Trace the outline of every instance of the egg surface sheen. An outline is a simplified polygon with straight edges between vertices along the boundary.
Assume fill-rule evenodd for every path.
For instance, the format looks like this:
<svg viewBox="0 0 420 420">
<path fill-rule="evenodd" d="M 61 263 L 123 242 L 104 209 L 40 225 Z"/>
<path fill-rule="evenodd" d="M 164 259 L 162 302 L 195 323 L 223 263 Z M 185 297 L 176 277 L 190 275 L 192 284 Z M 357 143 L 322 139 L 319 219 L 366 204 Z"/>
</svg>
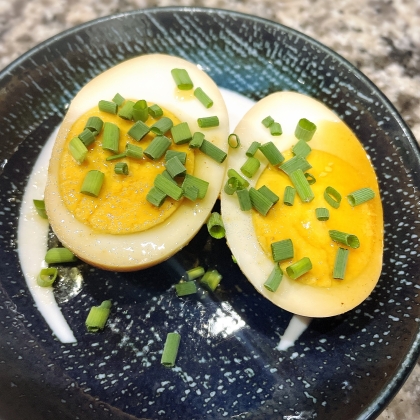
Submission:
<svg viewBox="0 0 420 420">
<path fill-rule="evenodd" d="M 276 305 L 295 314 L 311 317 L 326 317 L 346 312 L 361 303 L 373 290 L 381 273 L 383 250 L 383 220 L 382 207 L 375 172 L 366 153 L 358 139 L 339 117 L 320 102 L 301 94 L 292 92 L 279 92 L 270 95 L 258 102 L 243 118 L 234 131 L 240 139 L 240 147 L 230 150 L 227 165 L 242 174 L 240 169 L 246 159 L 245 152 L 254 140 L 263 144 L 272 140 L 283 154 L 286 162 L 292 156 L 291 149 L 298 141 L 293 133 L 300 118 L 306 118 L 316 124 L 317 130 L 308 144 L 312 150 L 306 158 L 312 166 L 307 172 L 313 175 L 317 181 L 311 186 L 315 197 L 310 203 L 303 203 L 297 194 L 292 207 L 283 204 L 283 195 L 286 185 L 292 185 L 287 175 L 277 167 L 271 166 L 259 150 L 256 155 L 262 165 L 251 179 L 247 178 L 251 187 L 259 188 L 265 184 L 280 198 L 264 217 L 253 209 L 249 211 L 240 211 L 236 194 L 230 195 L 221 190 L 221 209 L 226 231 L 227 242 L 241 270 L 257 290 Z M 284 273 L 281 283 L 274 293 L 263 287 L 275 265 L 271 252 L 271 243 L 291 238 L 294 248 L 294 257 L 279 264 Z M 345 276 L 343 280 L 333 278 L 334 261 L 338 247 L 350 249 Z M 286 275 L 286 267 L 306 256 L 312 260 L 312 270 L 295 280 Z M 331 240 L 328 230 L 336 230 L 357 235 L 360 241 L 360 248 L 352 249 Z M 346 198 L 347 194 L 364 187 L 370 187 L 375 193 L 374 199 L 354 207 L 350 206 Z M 334 187 L 342 196 L 340 207 L 336 210 L 325 201 L 323 193 L 327 186 Z M 279 136 L 272 136 L 269 130 L 260 122 L 268 115 L 281 124 L 283 133 Z M 319 221 L 315 215 L 315 208 L 323 207 L 329 210 L 330 218 L 326 221 Z"/>
<path fill-rule="evenodd" d="M 142 99 L 146 100 L 149 104 L 157 104 L 172 114 L 181 122 L 187 122 L 191 133 L 199 131 L 205 135 L 205 139 L 211 142 L 223 150 L 227 152 L 228 119 L 227 109 L 219 89 L 210 77 L 195 65 L 180 58 L 159 54 L 139 56 L 124 62 L 108 70 L 96 77 L 81 89 L 72 101 L 57 135 L 49 165 L 47 184 L 44 198 L 50 225 L 60 241 L 81 259 L 100 268 L 118 271 L 130 271 L 149 267 L 167 259 L 186 245 L 204 224 L 219 194 L 225 170 L 225 163 L 220 164 L 198 150 L 194 152 L 194 158 L 188 169 L 193 168 L 193 175 L 210 183 L 204 198 L 193 201 L 183 198 L 177 203 L 177 208 L 158 223 L 153 222 L 153 216 L 149 218 L 152 226 L 148 228 L 137 228 L 138 232 L 121 234 L 114 234 L 96 229 L 80 220 L 69 209 L 61 195 L 60 179 L 66 171 L 61 166 L 63 153 L 67 150 L 67 143 L 73 127 L 80 118 L 92 112 L 101 100 L 111 100 L 118 93 L 124 98 L 136 101 Z M 194 85 L 193 89 L 179 91 L 171 74 L 173 68 L 186 69 Z M 219 117 L 219 127 L 200 128 L 196 119 L 215 115 Z M 192 94 L 196 87 L 200 87 L 213 101 L 213 105 L 208 109 Z M 117 208 L 118 215 L 131 211 L 133 209 Z M 164 171 L 163 162 L 157 162 L 158 170 Z M 132 141 L 143 149 L 147 146 L 141 142 Z M 125 175 L 115 175 L 117 181 L 123 184 L 121 180 Z M 91 202 L 96 198 L 88 197 L 93 211 L 95 206 Z M 157 210 L 147 203 L 151 211 Z M 144 214 L 149 213 L 147 208 L 142 210 Z M 129 172 L 133 162 L 129 161 Z M 75 212 L 78 205 L 73 205 Z"/>
</svg>

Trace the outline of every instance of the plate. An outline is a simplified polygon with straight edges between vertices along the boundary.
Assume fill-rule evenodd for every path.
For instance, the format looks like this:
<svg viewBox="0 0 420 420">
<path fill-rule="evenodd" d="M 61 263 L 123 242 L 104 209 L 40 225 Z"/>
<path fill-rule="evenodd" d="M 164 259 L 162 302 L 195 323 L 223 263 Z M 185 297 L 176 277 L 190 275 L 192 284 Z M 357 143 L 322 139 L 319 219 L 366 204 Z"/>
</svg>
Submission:
<svg viewBox="0 0 420 420">
<path fill-rule="evenodd" d="M 76 27 L 44 42 L 7 67 L 0 75 L 0 163 L 0 230 L 2 275 L 0 281 L 0 412 L 3 420 L 27 418 L 35 419 L 249 419 L 375 418 L 397 392 L 419 357 L 419 296 L 420 174 L 420 153 L 411 132 L 388 100 L 365 76 L 337 54 L 307 36 L 273 22 L 228 11 L 184 7 L 142 10 L 107 17 Z M 377 288 L 358 308 L 337 317 L 314 320 L 290 348 L 278 351 L 279 342 L 293 316 L 269 303 L 254 290 L 235 265 L 223 240 L 212 240 L 203 229 L 184 250 L 166 262 L 148 270 L 131 273 L 110 273 L 80 265 L 83 282 L 71 290 L 63 283 L 53 293 L 77 343 L 64 343 L 58 340 L 36 306 L 24 278 L 17 250 L 17 227 L 23 195 L 29 175 L 45 143 L 62 118 L 70 100 L 84 84 L 99 73 L 128 58 L 152 52 L 175 54 L 199 65 L 222 87 L 255 100 L 277 90 L 295 90 L 317 98 L 338 113 L 361 139 L 377 171 L 383 202 L 385 222 L 384 268 Z M 224 278 L 214 294 L 201 289 L 196 295 L 181 299 L 174 296 L 174 286 L 183 271 L 198 261 L 204 266 L 218 269 Z M 89 307 L 110 298 L 114 301 L 111 317 L 103 333 L 88 335 L 83 324 Z M 169 369 L 159 363 L 166 333 L 175 329 L 182 335 L 176 367 Z"/>
</svg>

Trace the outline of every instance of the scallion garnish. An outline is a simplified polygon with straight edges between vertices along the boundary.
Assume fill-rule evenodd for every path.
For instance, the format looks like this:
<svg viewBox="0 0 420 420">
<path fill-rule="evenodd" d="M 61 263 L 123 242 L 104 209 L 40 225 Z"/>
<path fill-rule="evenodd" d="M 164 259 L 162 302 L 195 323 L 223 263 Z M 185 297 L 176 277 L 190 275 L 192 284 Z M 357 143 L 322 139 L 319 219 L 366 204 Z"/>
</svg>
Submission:
<svg viewBox="0 0 420 420">
<path fill-rule="evenodd" d="M 240 169 L 243 174 L 249 178 L 252 178 L 258 170 L 260 166 L 260 161 L 256 158 L 252 156 L 248 157 L 244 164 L 242 165 Z"/>
<path fill-rule="evenodd" d="M 201 285 L 202 285 L 206 288 L 211 291 L 215 290 L 219 284 L 222 278 L 222 276 L 217 270 L 213 269 L 214 270 L 210 270 L 206 271 L 199 281 Z"/>
<path fill-rule="evenodd" d="M 152 187 L 148 192 L 146 196 L 146 200 L 153 205 L 157 207 L 160 207 L 164 202 L 167 196 L 164 192 L 159 189 L 155 187 Z"/>
<path fill-rule="evenodd" d="M 293 243 L 291 239 L 284 239 L 286 240 L 282 240 L 271 243 L 271 247 L 272 257 L 274 261 L 275 262 L 279 262 L 290 259 L 294 257 L 294 250 Z"/>
<path fill-rule="evenodd" d="M 183 165 L 185 165 L 187 157 L 187 156 L 186 152 L 175 150 L 170 149 L 166 151 L 165 156 L 165 162 L 176 156 Z"/>
<path fill-rule="evenodd" d="M 227 153 L 211 142 L 205 139 L 204 138 L 199 150 L 214 160 L 219 163 L 223 163 L 227 156 Z"/>
<path fill-rule="evenodd" d="M 320 221 L 325 221 L 329 220 L 329 210 L 326 208 L 321 207 L 315 209 L 316 218 Z"/>
<path fill-rule="evenodd" d="M 113 114 L 115 115 L 117 112 L 118 106 L 115 102 L 111 101 L 104 100 L 100 100 L 98 103 L 98 107 L 100 111 L 108 113 Z"/>
<path fill-rule="evenodd" d="M 180 200 L 183 195 L 183 191 L 181 187 L 167 179 L 166 177 L 161 174 L 158 174 L 155 178 L 154 182 L 154 186 L 160 190 L 168 196 L 175 200 Z"/>
<path fill-rule="evenodd" d="M 329 234 L 332 240 L 355 249 L 359 248 L 360 244 L 360 242 L 357 236 L 356 235 L 343 232 L 336 230 L 329 230 Z"/>
<path fill-rule="evenodd" d="M 199 192 L 198 194 L 198 198 L 200 199 L 204 198 L 207 192 L 209 184 L 210 183 L 206 181 L 193 175 L 187 173 L 184 178 L 184 180 L 181 187 L 182 187 L 182 189 L 188 188 L 186 187 L 190 185 L 193 186 L 197 188 Z"/>
<path fill-rule="evenodd" d="M 45 207 L 45 201 L 43 200 L 37 199 L 33 199 L 33 203 L 36 210 L 39 216 L 45 219 L 48 219 Z"/>
<path fill-rule="evenodd" d="M 207 222 L 207 228 L 209 233 L 212 237 L 216 239 L 220 239 L 224 237 L 225 235 L 225 230 L 223 221 L 221 216 L 220 213 L 216 212 L 212 212 Z"/>
<path fill-rule="evenodd" d="M 244 189 L 237 189 L 236 192 L 239 204 L 241 211 L 248 211 L 252 209 L 252 204 L 249 192 L 247 189 L 243 188 Z"/>
<path fill-rule="evenodd" d="M 271 208 L 273 206 L 273 202 L 269 199 L 263 194 L 254 188 L 252 186 L 249 190 L 249 194 L 252 205 L 253 208 L 261 214 L 261 215 L 266 216 L 268 212 Z"/>
<path fill-rule="evenodd" d="M 104 173 L 98 170 L 91 170 L 85 175 L 80 192 L 84 194 L 97 197 L 99 195 L 102 185 L 104 181 Z"/>
<path fill-rule="evenodd" d="M 288 206 L 293 206 L 296 193 L 296 189 L 290 186 L 286 186 L 285 189 L 283 197 L 283 203 Z"/>
<path fill-rule="evenodd" d="M 150 131 L 150 127 L 146 125 L 143 121 L 139 120 L 138 120 L 131 126 L 127 133 L 128 135 L 134 139 L 134 140 L 139 141 L 145 137 Z"/>
<path fill-rule="evenodd" d="M 196 148 L 200 148 L 204 140 L 205 135 L 203 133 L 199 132 L 195 132 L 193 135 L 191 140 L 189 144 L 189 148 L 193 148 L 192 149 Z"/>
<path fill-rule="evenodd" d="M 179 90 L 189 90 L 193 88 L 193 83 L 188 73 L 185 69 L 178 69 L 176 68 L 171 70 L 171 73 L 174 80 Z"/>
<path fill-rule="evenodd" d="M 275 204 L 279 201 L 279 197 L 268 187 L 265 185 L 263 185 L 257 190 L 261 193 L 267 198 L 274 204 Z"/>
<path fill-rule="evenodd" d="M 173 127 L 173 123 L 171 119 L 167 117 L 162 117 L 157 121 L 150 127 L 150 131 L 151 131 L 157 135 L 164 135 Z"/>
<path fill-rule="evenodd" d="M 84 161 L 88 153 L 88 150 L 82 141 L 79 137 L 75 137 L 70 140 L 69 145 L 69 151 L 72 156 L 77 163 L 80 164 Z"/>
<path fill-rule="evenodd" d="M 259 147 L 259 149 L 267 159 L 271 165 L 278 165 L 283 162 L 285 158 L 284 157 L 273 142 L 270 141 L 263 144 Z"/>
<path fill-rule="evenodd" d="M 111 161 L 116 160 L 127 157 L 126 151 L 122 153 L 108 156 L 106 159 L 106 161 Z"/>
<path fill-rule="evenodd" d="M 165 167 L 169 174 L 170 174 L 172 178 L 174 178 L 178 176 L 184 176 L 186 173 L 186 168 L 181 162 L 177 156 L 174 156 L 168 160 L 165 164 Z"/>
<path fill-rule="evenodd" d="M 312 265 L 311 260 L 307 257 L 303 257 L 303 258 L 298 261 L 297 261 L 286 268 L 287 275 L 292 279 L 294 280 L 300 277 L 305 274 L 312 269 Z"/>
<path fill-rule="evenodd" d="M 155 160 L 159 159 L 163 156 L 170 146 L 171 144 L 171 140 L 163 135 L 157 135 L 152 141 L 143 152 L 147 157 L 153 160 Z"/>
<path fill-rule="evenodd" d="M 331 206 L 336 209 L 340 206 L 341 200 L 342 198 L 340 193 L 332 187 L 330 186 L 329 186 L 325 189 L 324 194 L 324 198 L 330 206 Z"/>
<path fill-rule="evenodd" d="M 103 131 L 102 148 L 110 151 L 114 153 L 118 153 L 119 145 L 120 132 L 119 128 L 116 124 L 109 122 L 105 122 Z"/>
<path fill-rule="evenodd" d="M 205 271 L 203 267 L 202 266 L 198 266 L 186 271 L 184 276 L 182 277 L 187 281 L 191 281 L 196 279 L 204 275 Z"/>
<path fill-rule="evenodd" d="M 272 292 L 275 292 L 279 286 L 283 277 L 283 272 L 281 268 L 276 263 L 276 265 L 265 282 L 264 287 L 268 290 Z"/>
<path fill-rule="evenodd" d="M 78 136 L 80 139 L 84 144 L 87 147 L 95 141 L 95 136 L 91 130 L 87 128 L 85 128 Z"/>
<path fill-rule="evenodd" d="M 148 113 L 154 118 L 158 118 L 162 116 L 163 115 L 163 111 L 161 107 L 159 105 L 155 104 L 154 104 L 149 107 L 148 108 Z"/>
<path fill-rule="evenodd" d="M 100 306 L 95 306 L 91 307 L 85 322 L 86 327 L 88 332 L 97 332 L 104 328 L 109 316 L 111 307 L 112 305 L 110 299 L 102 302 Z"/>
<path fill-rule="evenodd" d="M 114 102 L 119 106 L 120 106 L 124 103 L 125 99 L 123 96 L 118 93 L 116 94 L 115 95 L 112 100 Z"/>
<path fill-rule="evenodd" d="M 302 170 L 299 169 L 289 174 L 289 177 L 300 198 L 302 202 L 311 202 L 314 198 L 314 194 Z"/>
<path fill-rule="evenodd" d="M 190 185 L 185 185 L 187 186 L 183 187 L 183 191 L 184 197 L 190 200 L 190 201 L 194 201 L 198 199 L 199 193 L 199 191 L 197 187 Z"/>
<path fill-rule="evenodd" d="M 246 188 L 249 186 L 249 182 L 238 173 L 235 169 L 231 168 L 227 171 L 228 178 L 229 177 L 234 177 L 238 179 L 238 188 L 241 189 Z"/>
<path fill-rule="evenodd" d="M 181 335 L 175 332 L 172 332 L 167 334 L 166 340 L 164 346 L 163 352 L 161 358 L 161 364 L 166 367 L 171 367 L 175 366 L 176 359 L 178 354 Z"/>
<path fill-rule="evenodd" d="M 115 164 L 114 168 L 114 172 L 117 174 L 128 175 L 129 171 L 128 168 L 128 164 L 124 162 L 119 162 Z"/>
<path fill-rule="evenodd" d="M 123 119 L 128 120 L 133 120 L 133 109 L 135 104 L 133 101 L 127 100 L 119 110 L 118 112 L 118 116 Z"/>
<path fill-rule="evenodd" d="M 366 202 L 374 198 L 375 197 L 375 193 L 371 188 L 367 187 L 354 191 L 348 195 L 347 194 L 347 199 L 350 205 L 352 206 L 356 206 Z"/>
<path fill-rule="evenodd" d="M 197 292 L 197 287 L 195 282 L 193 281 L 189 281 L 185 282 L 181 282 L 175 285 L 176 296 L 180 297 L 185 296 L 193 294 Z"/>
<path fill-rule="evenodd" d="M 230 133 L 228 137 L 228 143 L 229 147 L 233 148 L 234 149 L 238 148 L 240 145 L 240 139 L 238 135 L 234 133 Z"/>
<path fill-rule="evenodd" d="M 307 172 L 303 174 L 305 175 L 305 177 L 307 180 L 309 185 L 313 185 L 316 181 L 316 178 L 311 174 Z"/>
<path fill-rule="evenodd" d="M 279 168 L 288 175 L 290 176 L 291 173 L 299 169 L 300 169 L 304 172 L 305 172 L 313 167 L 310 164 L 304 157 L 300 156 L 294 156 L 282 164 Z"/>
<path fill-rule="evenodd" d="M 189 126 L 187 122 L 180 122 L 182 123 L 176 125 L 171 128 L 171 132 L 174 143 L 178 145 L 190 142 L 192 138 L 192 134 L 190 130 Z"/>
<path fill-rule="evenodd" d="M 282 128 L 279 122 L 273 122 L 269 127 L 270 130 L 270 134 L 273 136 L 280 136 L 282 133 Z"/>
<path fill-rule="evenodd" d="M 145 100 L 139 100 L 133 105 L 132 112 L 132 116 L 134 121 L 140 121 L 144 122 L 148 119 L 149 111 L 147 103 Z"/>
<path fill-rule="evenodd" d="M 37 277 L 37 284 L 42 287 L 48 287 L 52 285 L 56 279 L 58 274 L 58 269 L 55 267 L 48 267 L 50 268 L 45 268 L 41 269 Z"/>
<path fill-rule="evenodd" d="M 47 251 L 45 256 L 44 259 L 47 264 L 59 264 L 64 263 L 73 262 L 77 261 L 77 257 L 68 249 L 64 247 L 55 247 L 57 248 L 52 248 Z"/>
<path fill-rule="evenodd" d="M 89 117 L 84 128 L 84 129 L 88 129 L 92 132 L 94 136 L 97 136 L 100 132 L 102 128 L 103 124 L 103 123 L 102 119 L 96 116 L 93 116 Z"/>
<path fill-rule="evenodd" d="M 334 266 L 333 273 L 333 278 L 336 279 L 344 279 L 346 270 L 349 253 L 349 251 L 350 250 L 339 247 L 337 250 Z"/>
<path fill-rule="evenodd" d="M 197 119 L 198 126 L 201 128 L 209 128 L 219 126 L 219 118 L 216 116 L 210 116 L 208 117 L 202 117 Z"/>
<path fill-rule="evenodd" d="M 226 182 L 224 186 L 224 192 L 229 195 L 233 195 L 237 190 L 239 185 L 239 180 L 235 177 L 229 177 Z"/>
<path fill-rule="evenodd" d="M 274 123 L 274 119 L 270 116 L 265 117 L 262 121 L 261 121 L 263 125 L 267 128 L 268 128 Z"/>
<path fill-rule="evenodd" d="M 125 151 L 125 155 L 128 157 L 137 159 L 141 159 L 143 156 L 143 151 L 142 147 L 132 144 L 128 143 L 126 145 Z"/>
<path fill-rule="evenodd" d="M 213 105 L 213 100 L 205 93 L 201 87 L 199 87 L 194 90 L 194 96 L 207 108 L 211 108 Z"/>
<path fill-rule="evenodd" d="M 312 150 L 312 149 L 307 142 L 303 140 L 299 140 L 292 148 L 292 151 L 294 155 L 299 156 L 305 158 L 309 155 Z"/>
<path fill-rule="evenodd" d="M 295 137 L 299 140 L 310 141 L 312 138 L 316 130 L 316 125 L 307 119 L 305 118 L 301 118 L 303 119 L 300 119 L 296 127 L 295 132 Z"/>
<path fill-rule="evenodd" d="M 261 145 L 261 143 L 257 141 L 253 141 L 245 153 L 247 157 L 253 157 L 258 150 Z"/>
</svg>

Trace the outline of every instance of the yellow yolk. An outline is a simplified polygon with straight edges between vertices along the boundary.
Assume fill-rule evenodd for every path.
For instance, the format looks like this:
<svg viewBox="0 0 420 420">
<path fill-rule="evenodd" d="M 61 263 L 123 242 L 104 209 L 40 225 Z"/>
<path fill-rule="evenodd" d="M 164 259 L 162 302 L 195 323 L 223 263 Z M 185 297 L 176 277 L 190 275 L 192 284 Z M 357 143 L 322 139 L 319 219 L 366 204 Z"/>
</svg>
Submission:
<svg viewBox="0 0 420 420">
<path fill-rule="evenodd" d="M 65 146 L 60 160 L 59 177 L 59 185 L 60 193 L 65 205 L 72 214 L 81 222 L 98 232 L 114 234 L 124 234 L 144 231 L 166 220 L 181 204 L 182 200 L 176 201 L 168 197 L 159 208 L 146 201 L 146 196 L 153 186 L 156 175 L 165 171 L 164 158 L 154 161 L 144 156 L 142 159 L 128 158 L 109 161 L 105 159 L 114 154 L 102 148 L 102 134 L 98 135 L 95 141 L 87 147 L 89 151 L 86 159 L 82 164 L 78 164 L 71 155 L 68 148 L 69 141 L 82 132 L 89 117 L 94 115 L 99 116 L 104 122 L 112 122 L 120 128 L 120 152 L 124 151 L 126 143 L 130 143 L 145 149 L 155 136 L 149 133 L 139 143 L 126 134 L 134 122 L 125 120 L 117 115 L 99 111 L 96 107 L 80 117 L 74 124 L 68 134 Z M 87 172 L 94 169 L 99 170 L 105 174 L 104 181 L 99 196 L 94 197 L 80 193 L 80 189 L 84 178 Z M 187 159 L 185 165 L 188 173 L 193 173 L 194 165 L 194 153 L 187 144 L 181 145 L 172 144 L 169 148 L 187 153 Z M 115 174 L 114 169 L 116 162 L 127 162 L 129 170 L 129 175 Z M 171 119 L 176 126 L 180 121 L 171 113 L 164 109 L 164 115 Z M 149 115 L 146 125 L 151 126 L 156 120 Z"/>
</svg>

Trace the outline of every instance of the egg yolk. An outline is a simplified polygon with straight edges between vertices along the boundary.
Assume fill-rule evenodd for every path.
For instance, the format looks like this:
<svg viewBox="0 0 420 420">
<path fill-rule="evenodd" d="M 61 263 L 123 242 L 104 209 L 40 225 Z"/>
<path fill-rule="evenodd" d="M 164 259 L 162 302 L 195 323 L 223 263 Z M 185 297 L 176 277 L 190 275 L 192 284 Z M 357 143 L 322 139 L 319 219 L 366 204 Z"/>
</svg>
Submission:
<svg viewBox="0 0 420 420">
<path fill-rule="evenodd" d="M 124 234 L 144 231 L 165 221 L 182 204 L 182 199 L 177 201 L 168 197 L 159 208 L 146 201 L 146 196 L 154 184 L 155 177 L 164 171 L 164 158 L 154 161 L 145 156 L 140 159 L 126 157 L 122 159 L 107 161 L 106 158 L 114 153 L 102 148 L 102 132 L 98 135 L 93 143 L 89 145 L 87 158 L 80 165 L 75 161 L 69 151 L 69 143 L 73 137 L 77 137 L 83 130 L 88 119 L 92 116 L 98 116 L 105 122 L 115 123 L 120 128 L 120 153 L 124 150 L 127 143 L 140 146 L 144 151 L 155 135 L 151 133 L 146 135 L 139 143 L 127 134 L 134 122 L 123 119 L 117 115 L 104 112 L 95 107 L 78 119 L 74 124 L 68 134 L 64 149 L 60 159 L 59 180 L 60 194 L 67 208 L 74 216 L 78 220 L 98 232 L 114 234 Z M 94 197 L 81 193 L 80 190 L 85 176 L 89 170 L 98 170 L 104 173 L 104 181 L 98 197 Z M 185 165 L 188 173 L 194 173 L 194 153 L 187 144 L 179 145 L 173 144 L 168 148 L 187 153 L 187 157 Z M 116 174 L 114 170 L 115 162 L 127 162 L 129 171 L 128 175 Z M 181 123 L 176 116 L 164 109 L 163 115 L 171 119 L 174 125 Z M 145 124 L 150 126 L 157 120 L 150 116 Z M 171 138 L 170 133 L 166 133 L 167 138 Z"/>
<path fill-rule="evenodd" d="M 313 167 L 307 171 L 317 180 L 311 187 L 315 197 L 310 203 L 302 203 L 297 193 L 292 207 L 283 203 L 284 190 L 288 185 L 292 186 L 288 176 L 282 171 L 269 165 L 263 172 L 258 180 L 256 188 L 266 185 L 280 198 L 265 217 L 253 211 L 253 223 L 258 240 L 265 253 L 271 258 L 271 243 L 286 239 L 291 239 L 294 247 L 294 258 L 280 263 L 284 272 L 288 265 L 305 257 L 309 257 L 313 268 L 295 281 L 305 284 L 320 287 L 331 287 L 336 282 L 354 282 L 361 273 L 369 270 L 369 264 L 375 254 L 380 247 L 380 239 L 375 234 L 381 221 L 380 200 L 374 173 L 360 169 L 357 152 L 349 148 L 346 160 L 324 150 L 312 150 L 306 159 Z M 356 235 L 360 242 L 360 248 L 350 250 L 344 280 L 333 279 L 333 269 L 338 247 L 347 248 L 331 240 L 328 230 L 336 230 Z M 342 123 L 326 123 L 328 127 L 318 127 L 318 131 L 322 131 L 336 140 L 339 136 L 346 144 L 351 136 L 358 142 L 353 133 Z M 347 195 L 363 187 L 371 187 L 375 192 L 375 198 L 363 204 L 352 207 L 346 199 Z M 324 197 L 324 191 L 329 185 L 341 194 L 342 200 L 340 206 L 336 209 L 329 205 Z M 315 210 L 322 207 L 327 208 L 330 214 L 328 221 L 321 221 L 316 218 Z M 292 157 L 291 152 L 287 152 L 286 159 Z M 324 142 L 328 145 L 328 139 Z"/>
</svg>

